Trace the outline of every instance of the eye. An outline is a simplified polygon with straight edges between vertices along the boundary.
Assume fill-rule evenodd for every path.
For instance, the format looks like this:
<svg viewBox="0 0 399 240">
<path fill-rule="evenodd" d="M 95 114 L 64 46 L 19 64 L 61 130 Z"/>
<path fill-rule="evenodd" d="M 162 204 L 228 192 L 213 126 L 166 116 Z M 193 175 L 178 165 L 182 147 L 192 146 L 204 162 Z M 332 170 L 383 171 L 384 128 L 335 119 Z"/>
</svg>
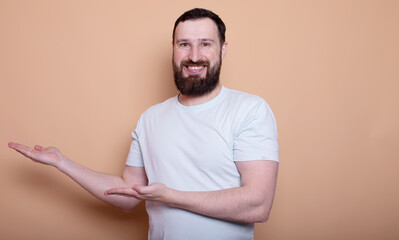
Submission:
<svg viewBox="0 0 399 240">
<path fill-rule="evenodd" d="M 180 43 L 179 46 L 184 47 L 190 46 L 187 44 L 189 43 L 182 42 L 184 43 Z"/>
<path fill-rule="evenodd" d="M 203 42 L 202 45 L 202 46 L 206 47 L 211 45 L 211 44 L 207 42 Z"/>
</svg>

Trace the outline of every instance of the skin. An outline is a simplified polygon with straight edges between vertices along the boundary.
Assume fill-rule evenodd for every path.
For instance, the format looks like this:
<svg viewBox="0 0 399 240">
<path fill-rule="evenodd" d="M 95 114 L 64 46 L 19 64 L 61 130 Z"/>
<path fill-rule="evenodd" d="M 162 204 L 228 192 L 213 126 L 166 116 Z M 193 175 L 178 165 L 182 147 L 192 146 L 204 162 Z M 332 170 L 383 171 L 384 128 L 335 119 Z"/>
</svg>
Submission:
<svg viewBox="0 0 399 240">
<path fill-rule="evenodd" d="M 239 187 L 215 191 L 197 192 L 178 191 L 167 187 L 161 183 L 154 183 L 149 186 L 144 167 L 132 167 L 126 165 L 121 177 L 106 174 L 93 171 L 69 159 L 57 149 L 53 147 L 44 148 L 38 145 L 32 148 L 16 143 L 9 143 L 9 147 L 17 151 L 36 162 L 53 166 L 70 177 L 95 196 L 113 205 L 128 211 L 134 208 L 141 200 L 162 202 L 172 207 L 183 209 L 212 217 L 230 221 L 253 223 L 266 221 L 269 216 L 273 201 L 277 177 L 278 163 L 273 161 L 255 161 L 236 162 L 237 168 L 241 175 L 241 186 Z M 217 28 L 211 19 L 189 20 L 178 24 L 175 33 L 175 39 L 173 43 L 173 61 L 178 64 L 182 61 L 189 59 L 195 62 L 199 60 L 208 60 L 212 66 L 221 58 L 225 57 L 227 44 L 220 45 L 217 33 Z M 207 102 L 218 95 L 223 85 L 219 84 L 214 90 L 204 96 L 189 96 L 179 95 L 179 101 L 184 105 L 191 106 Z M 184 67 L 183 74 L 195 74 L 203 76 L 207 73 L 205 68 L 198 66 L 191 69 Z"/>
<path fill-rule="evenodd" d="M 218 35 L 218 30 L 216 24 L 210 18 L 207 18 L 190 21 L 180 22 L 176 28 L 174 42 L 172 43 L 173 47 L 173 60 L 175 64 L 179 66 L 182 61 L 189 60 L 196 62 L 203 60 L 209 61 L 212 68 L 219 59 L 219 58 L 223 59 L 225 57 L 227 49 L 227 45 L 226 41 L 221 47 Z M 184 105 L 191 106 L 201 104 L 209 101 L 218 95 L 221 90 L 222 86 L 220 83 L 214 90 L 207 94 L 202 96 L 186 96 L 181 94 L 179 97 L 179 102 Z M 198 70 L 191 70 L 184 66 L 183 71 L 184 76 L 186 77 L 190 75 L 198 75 L 201 77 L 205 77 L 207 69 L 206 67 Z"/>
<path fill-rule="evenodd" d="M 67 175 L 92 194 L 98 198 L 112 205 L 127 211 L 129 211 L 135 207 L 142 200 L 131 198 L 127 198 L 120 195 L 108 196 L 104 195 L 105 191 L 111 188 L 118 187 L 129 187 L 136 184 L 143 185 L 147 185 L 148 183 L 144 168 L 140 167 L 125 166 L 122 176 L 116 176 L 98 172 L 89 169 L 71 160 L 64 155 L 55 147 L 49 147 L 45 148 L 41 146 L 37 145 L 32 148 L 21 144 L 10 142 L 8 146 L 25 156 L 29 158 L 35 162 L 55 167 L 60 171 Z"/>
</svg>

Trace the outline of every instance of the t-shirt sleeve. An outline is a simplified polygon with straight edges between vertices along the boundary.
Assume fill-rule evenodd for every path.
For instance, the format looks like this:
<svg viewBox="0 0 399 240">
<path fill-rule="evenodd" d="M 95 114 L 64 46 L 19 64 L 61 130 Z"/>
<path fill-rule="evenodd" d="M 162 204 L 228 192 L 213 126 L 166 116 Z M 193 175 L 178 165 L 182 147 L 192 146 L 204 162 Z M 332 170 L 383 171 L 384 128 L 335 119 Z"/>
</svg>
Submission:
<svg viewBox="0 0 399 240">
<path fill-rule="evenodd" d="M 234 161 L 266 160 L 270 160 L 279 162 L 277 128 L 274 116 L 270 108 L 265 101 L 262 100 L 257 103 L 255 107 L 252 107 L 244 119 L 239 130 L 235 136 L 234 141 L 233 153 L 234 155 Z"/>
<path fill-rule="evenodd" d="M 132 139 L 128 156 L 127 158 L 126 165 L 138 167 L 144 167 L 143 159 L 142 158 L 142 154 L 139 141 L 139 137 L 140 120 L 139 120 L 136 128 L 132 133 Z"/>
</svg>

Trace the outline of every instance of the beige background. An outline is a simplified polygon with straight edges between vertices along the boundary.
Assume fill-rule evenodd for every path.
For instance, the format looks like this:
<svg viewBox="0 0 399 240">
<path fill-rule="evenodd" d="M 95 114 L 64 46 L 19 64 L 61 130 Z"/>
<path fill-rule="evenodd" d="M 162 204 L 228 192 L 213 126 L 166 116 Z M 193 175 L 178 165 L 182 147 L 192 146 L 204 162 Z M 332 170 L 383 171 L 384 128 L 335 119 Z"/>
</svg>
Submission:
<svg viewBox="0 0 399 240">
<path fill-rule="evenodd" d="M 261 96 L 271 105 L 278 123 L 281 161 L 276 197 L 270 220 L 266 223 L 256 225 L 255 239 L 297 240 L 328 239 L 399 239 L 399 192 L 398 188 L 399 146 L 399 95 L 399 1 L 294 1 L 208 1 L 149 1 L 106 1 L 0 0 L 0 197 L 0 239 L 146 239 L 147 219 L 143 204 L 128 214 L 100 202 L 54 169 L 33 163 L 8 149 L 7 141 L 57 146 L 69 157 L 93 169 L 120 175 L 128 151 L 130 135 L 140 114 L 148 107 L 176 94 L 171 72 L 171 34 L 174 21 L 183 12 L 194 7 L 206 7 L 218 13 L 227 25 L 228 51 L 222 68 L 222 81 L 225 86 Z"/>
</svg>

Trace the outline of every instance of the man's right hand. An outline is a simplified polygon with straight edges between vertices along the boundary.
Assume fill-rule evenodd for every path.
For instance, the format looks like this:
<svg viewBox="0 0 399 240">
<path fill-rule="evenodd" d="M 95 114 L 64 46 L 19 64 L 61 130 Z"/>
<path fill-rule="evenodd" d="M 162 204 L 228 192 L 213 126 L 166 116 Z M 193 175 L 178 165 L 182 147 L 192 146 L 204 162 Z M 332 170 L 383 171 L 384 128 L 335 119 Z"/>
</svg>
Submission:
<svg viewBox="0 0 399 240">
<path fill-rule="evenodd" d="M 10 142 L 9 141 L 8 146 L 13 149 L 36 162 L 57 167 L 60 163 L 64 157 L 58 149 L 54 147 L 49 147 L 45 148 L 36 144 L 33 149 L 27 146 L 21 144 Z"/>
<path fill-rule="evenodd" d="M 53 166 L 71 178 L 92 194 L 100 199 L 124 210 L 129 211 L 135 207 L 141 200 L 139 199 L 123 196 L 119 196 L 115 195 L 111 196 L 105 196 L 104 192 L 109 189 L 118 188 L 128 188 L 134 185 L 141 185 L 146 186 L 148 183 L 144 167 L 135 167 L 126 165 L 123 171 L 123 177 L 116 176 L 95 171 L 87 168 L 80 164 L 69 159 L 64 155 L 55 147 L 49 147 L 45 148 L 37 145 L 33 148 L 20 144 L 11 142 L 7 145 L 13 149 L 36 162 Z"/>
</svg>

